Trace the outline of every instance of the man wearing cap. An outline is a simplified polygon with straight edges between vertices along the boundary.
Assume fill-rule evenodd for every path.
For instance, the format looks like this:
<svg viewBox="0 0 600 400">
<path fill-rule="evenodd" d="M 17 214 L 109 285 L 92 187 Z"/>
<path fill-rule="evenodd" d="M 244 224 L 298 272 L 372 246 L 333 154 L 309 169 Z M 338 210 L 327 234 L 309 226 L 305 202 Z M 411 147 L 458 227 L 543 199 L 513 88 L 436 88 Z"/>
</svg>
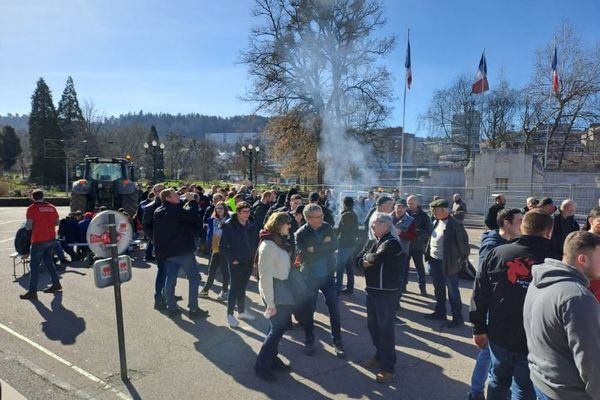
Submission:
<svg viewBox="0 0 600 400">
<path fill-rule="evenodd" d="M 495 230 L 499 229 L 497 222 L 497 218 L 498 212 L 504 208 L 506 203 L 505 197 L 502 193 L 495 196 L 495 204 L 490 207 L 486 216 L 485 220 L 485 224 L 489 230 Z"/>
<path fill-rule="evenodd" d="M 377 199 L 376 208 L 373 208 L 367 216 L 365 223 L 368 230 L 368 240 L 376 240 L 376 237 L 371 227 L 373 222 L 377 216 L 378 213 L 382 213 L 389 214 L 393 211 L 394 203 L 393 199 L 387 196 L 382 196 Z"/>
<path fill-rule="evenodd" d="M 464 320 L 462 313 L 462 303 L 460 295 L 458 280 L 458 274 L 470 252 L 468 235 L 464 227 L 451 216 L 448 201 L 444 199 L 438 199 L 429 205 L 436 220 L 433 227 L 433 231 L 428 243 L 425 254 L 426 259 L 430 262 L 436 301 L 435 312 L 424 316 L 429 319 L 440 320 L 446 320 L 446 286 L 448 290 L 448 299 L 450 303 L 453 321 L 446 325 L 450 328 L 455 328 L 463 326 Z"/>
<path fill-rule="evenodd" d="M 408 206 L 406 200 L 400 197 L 395 202 L 394 210 L 391 215 L 393 220 L 393 224 L 397 230 L 402 250 L 400 258 L 401 263 L 400 264 L 401 269 L 399 285 L 399 299 L 402 293 L 406 291 L 408 277 L 409 261 L 410 263 L 409 254 L 410 242 L 417 237 L 416 226 L 414 222 L 414 218 L 407 213 Z"/>
<path fill-rule="evenodd" d="M 565 199 L 561 204 L 560 211 L 554 218 L 554 226 L 552 236 L 551 238 L 552 246 L 557 255 L 562 258 L 563 252 L 563 248 L 566 237 L 572 232 L 580 230 L 580 226 L 574 218 L 576 212 L 577 206 L 576 202 L 570 199 Z"/>
<path fill-rule="evenodd" d="M 556 212 L 557 208 L 554 204 L 553 199 L 548 197 L 545 197 L 540 200 L 539 206 L 543 211 L 549 215 L 553 215 Z"/>
</svg>

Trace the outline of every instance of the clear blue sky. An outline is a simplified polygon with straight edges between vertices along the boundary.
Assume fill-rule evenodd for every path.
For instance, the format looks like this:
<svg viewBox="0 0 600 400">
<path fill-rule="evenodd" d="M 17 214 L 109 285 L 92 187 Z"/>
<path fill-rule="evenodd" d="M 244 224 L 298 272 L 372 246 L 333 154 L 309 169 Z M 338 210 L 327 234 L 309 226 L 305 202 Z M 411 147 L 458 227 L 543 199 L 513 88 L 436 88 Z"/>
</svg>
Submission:
<svg viewBox="0 0 600 400">
<path fill-rule="evenodd" d="M 256 23 L 249 13 L 253 0 L 180 0 L 174 1 L 152 0 L 1 0 L 0 52 L 0 114 L 29 112 L 31 95 L 40 76 L 46 78 L 57 104 L 68 75 L 73 76 L 80 100 L 93 100 L 96 106 L 108 116 L 133 111 L 184 113 L 192 112 L 226 116 L 252 112 L 253 106 L 238 100 L 248 83 L 245 66 L 236 64 L 239 52 L 246 47 L 249 28 Z M 486 48 L 490 86 L 503 74 L 516 86 L 523 85 L 531 76 L 534 50 L 550 42 L 563 21 L 571 23 L 587 44 L 600 40 L 600 0 L 494 1 L 467 0 L 383 0 L 389 20 L 384 32 L 398 35 L 398 48 L 384 61 L 396 78 L 395 108 L 388 125 L 399 125 L 401 121 L 401 104 L 407 27 L 411 29 L 413 87 L 408 96 L 406 129 L 416 131 L 418 116 L 425 111 L 434 90 L 446 86 L 461 72 L 475 74 L 482 48 Z"/>
</svg>

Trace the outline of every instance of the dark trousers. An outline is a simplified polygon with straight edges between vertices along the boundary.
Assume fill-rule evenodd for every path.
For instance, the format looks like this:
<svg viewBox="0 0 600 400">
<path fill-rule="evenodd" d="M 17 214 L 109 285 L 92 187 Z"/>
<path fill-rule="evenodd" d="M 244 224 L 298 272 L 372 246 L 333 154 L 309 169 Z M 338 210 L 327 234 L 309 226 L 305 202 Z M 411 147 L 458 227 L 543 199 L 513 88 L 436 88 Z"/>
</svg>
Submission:
<svg viewBox="0 0 600 400">
<path fill-rule="evenodd" d="M 426 283 L 426 277 L 424 265 L 424 253 L 421 251 L 416 251 L 410 250 L 409 254 L 413 261 L 416 271 L 417 269 L 419 287 L 425 287 Z"/>
<path fill-rule="evenodd" d="M 259 373 L 270 373 L 278 355 L 278 346 L 283 335 L 288 326 L 290 316 L 292 312 L 292 307 L 286 306 L 276 306 L 277 311 L 275 315 L 269 318 L 270 327 L 267 335 L 258 354 L 255 364 L 255 370 Z"/>
<path fill-rule="evenodd" d="M 393 373 L 396 361 L 395 342 L 395 329 L 394 325 L 397 300 L 397 293 L 394 291 L 387 291 L 367 290 L 366 300 L 367 310 L 367 323 L 369 332 L 376 350 L 375 359 L 381 362 L 383 371 L 389 372 Z"/>
<path fill-rule="evenodd" d="M 252 262 L 248 261 L 249 262 L 241 262 L 236 265 L 229 264 L 229 272 L 231 281 L 228 299 L 227 312 L 228 315 L 233 315 L 236 304 L 237 304 L 237 311 L 242 314 L 245 310 L 245 301 L 247 285 L 253 269 Z"/>
<path fill-rule="evenodd" d="M 64 240 L 62 240 L 60 241 L 63 251 L 69 255 L 71 259 L 71 261 L 75 261 L 79 259 L 79 258 L 76 253 L 73 246 L 69 246 L 68 243 Z"/>
<path fill-rule="evenodd" d="M 444 273 L 443 266 L 443 261 L 431 258 L 430 262 L 431 266 L 431 272 L 434 288 L 434 293 L 436 300 L 435 312 L 440 315 L 446 316 L 446 287 L 448 291 L 448 298 L 451 308 L 453 319 L 455 321 L 464 321 L 462 314 L 462 303 L 459 289 L 458 274 L 448 275 Z"/>
<path fill-rule="evenodd" d="M 403 291 L 407 284 L 409 263 L 410 261 L 408 254 L 402 253 L 399 258 L 399 266 L 400 270 L 399 279 L 397 286 L 399 290 L 396 292 L 397 301 L 399 302 L 401 298 Z"/>
<path fill-rule="evenodd" d="M 312 292 L 307 302 L 300 312 L 301 320 L 305 333 L 305 342 L 313 344 L 315 340 L 314 333 L 314 313 L 316 310 L 319 290 L 322 293 L 329 311 L 332 339 L 335 345 L 342 345 L 341 334 L 341 321 L 339 309 L 339 298 L 334 278 L 330 277 L 321 279 L 313 279 L 310 283 Z"/>
<path fill-rule="evenodd" d="M 151 239 L 148 239 L 145 253 L 145 257 L 148 259 L 152 258 L 154 249 L 153 242 Z"/>
<path fill-rule="evenodd" d="M 346 288 L 353 291 L 354 283 L 354 275 L 352 263 L 352 259 L 354 254 L 354 247 L 350 247 L 346 248 L 343 247 L 338 249 L 337 257 L 336 274 L 336 286 L 338 293 L 342 290 L 343 282 L 343 276 L 345 271 L 347 276 L 347 281 Z"/>
<path fill-rule="evenodd" d="M 51 275 L 51 281 L 53 285 L 59 285 L 59 277 L 54 264 L 52 255 L 57 241 L 53 239 L 53 240 L 41 242 L 33 243 L 30 250 L 30 271 L 29 292 L 37 292 L 40 268 L 42 263 Z"/>
<path fill-rule="evenodd" d="M 207 281 L 203 288 L 203 291 L 207 291 L 211 289 L 217 272 L 219 269 L 221 272 L 223 277 L 222 286 L 222 291 L 227 292 L 229 287 L 229 279 L 230 281 L 229 271 L 225 257 L 220 253 L 212 253 L 209 264 Z"/>
<path fill-rule="evenodd" d="M 487 400 L 504 400 L 509 398 L 509 392 L 513 400 L 535 400 L 536 396 L 533 384 L 530 379 L 530 373 L 526 354 L 519 354 L 508 350 L 490 341 L 489 345 L 491 360 L 490 380 L 488 386 Z"/>
<path fill-rule="evenodd" d="M 165 296 L 165 286 L 167 275 L 167 270 L 165 260 L 157 260 L 157 273 L 155 281 L 155 301 L 161 301 Z"/>
</svg>

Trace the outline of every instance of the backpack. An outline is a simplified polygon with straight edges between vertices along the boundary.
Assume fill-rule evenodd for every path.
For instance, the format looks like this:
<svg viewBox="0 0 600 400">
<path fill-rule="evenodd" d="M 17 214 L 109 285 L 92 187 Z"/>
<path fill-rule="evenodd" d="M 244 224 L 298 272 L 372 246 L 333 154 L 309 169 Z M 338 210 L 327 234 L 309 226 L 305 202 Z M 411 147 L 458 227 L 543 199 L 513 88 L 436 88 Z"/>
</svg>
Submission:
<svg viewBox="0 0 600 400">
<path fill-rule="evenodd" d="M 31 231 L 26 229 L 23 225 L 16 233 L 14 241 L 14 245 L 15 249 L 20 255 L 24 255 L 29 254 L 30 250 L 31 242 Z"/>
</svg>

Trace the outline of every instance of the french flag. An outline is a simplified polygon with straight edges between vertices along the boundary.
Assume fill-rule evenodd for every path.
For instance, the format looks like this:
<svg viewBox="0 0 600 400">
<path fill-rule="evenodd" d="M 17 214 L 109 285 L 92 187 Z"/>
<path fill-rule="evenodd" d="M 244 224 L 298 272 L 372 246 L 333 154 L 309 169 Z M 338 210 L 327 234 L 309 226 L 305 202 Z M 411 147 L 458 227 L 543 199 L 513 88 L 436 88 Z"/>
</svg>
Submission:
<svg viewBox="0 0 600 400">
<path fill-rule="evenodd" d="M 477 94 L 482 93 L 489 90 L 489 85 L 487 79 L 487 65 L 485 57 L 485 49 L 482 54 L 478 68 L 477 75 L 477 80 L 472 86 L 472 94 Z"/>
<path fill-rule="evenodd" d="M 554 52 L 552 62 L 552 84 L 553 92 L 558 95 L 559 89 L 559 79 L 557 71 L 557 50 L 556 43 L 554 47 Z"/>
<path fill-rule="evenodd" d="M 408 89 L 412 88 L 411 87 L 412 81 L 411 56 L 410 51 L 410 42 L 408 38 L 407 44 L 407 48 L 405 61 L 406 75 L 406 84 Z"/>
</svg>

